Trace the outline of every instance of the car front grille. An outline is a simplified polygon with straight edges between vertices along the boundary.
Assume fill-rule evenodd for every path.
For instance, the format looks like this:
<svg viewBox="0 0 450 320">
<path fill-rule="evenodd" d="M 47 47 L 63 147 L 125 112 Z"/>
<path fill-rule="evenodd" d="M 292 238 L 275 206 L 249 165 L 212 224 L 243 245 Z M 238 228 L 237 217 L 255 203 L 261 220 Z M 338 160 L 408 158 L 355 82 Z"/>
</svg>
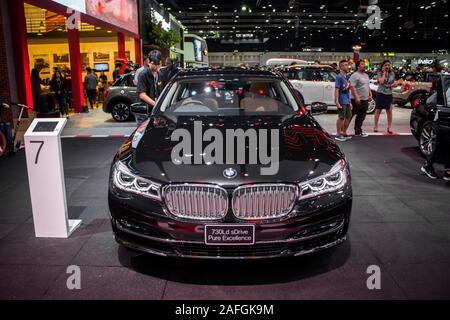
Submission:
<svg viewBox="0 0 450 320">
<path fill-rule="evenodd" d="M 296 200 L 298 193 L 298 186 L 287 184 L 258 184 L 260 185 L 243 186 L 236 189 L 233 194 L 232 206 L 234 214 L 237 218 L 246 220 L 257 219 L 271 219 L 284 217 L 291 212 Z"/>
<path fill-rule="evenodd" d="M 235 217 L 242 220 L 265 219 L 272 219 L 281 218 L 289 214 L 292 210 L 298 195 L 298 186 L 290 184 L 258 184 L 238 187 L 233 193 L 232 202 L 232 207 Z M 228 209 L 228 194 L 226 190 L 218 186 L 197 184 L 171 184 L 163 188 L 163 196 L 167 207 L 170 213 L 180 218 L 199 220 L 218 220 L 222 219 L 226 216 Z"/>
<path fill-rule="evenodd" d="M 170 213 L 180 218 L 199 220 L 218 220 L 224 218 L 228 210 L 228 194 L 226 190 L 218 186 L 195 184 L 171 184 L 163 188 L 163 196 L 167 207 Z"/>
</svg>

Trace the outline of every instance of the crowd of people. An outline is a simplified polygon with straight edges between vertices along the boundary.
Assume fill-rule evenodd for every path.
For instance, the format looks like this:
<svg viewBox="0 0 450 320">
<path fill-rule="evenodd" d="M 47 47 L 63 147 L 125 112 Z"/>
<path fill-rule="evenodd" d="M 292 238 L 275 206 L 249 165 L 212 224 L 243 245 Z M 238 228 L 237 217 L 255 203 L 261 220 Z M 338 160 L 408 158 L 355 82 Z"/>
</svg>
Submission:
<svg viewBox="0 0 450 320">
<path fill-rule="evenodd" d="M 368 137 L 367 133 L 363 132 L 362 127 L 366 114 L 369 103 L 374 99 L 370 86 L 370 77 L 364 60 L 355 61 L 354 71 L 349 78 L 350 64 L 348 60 L 341 60 L 338 65 L 339 73 L 336 78 L 335 88 L 335 102 L 338 109 L 338 117 L 336 125 L 337 131 L 335 139 L 339 141 L 346 141 L 352 138 L 347 133 L 348 128 L 352 119 L 355 118 L 355 122 L 354 126 L 355 136 Z M 374 132 L 379 132 L 378 126 L 381 113 L 385 109 L 387 118 L 387 123 L 386 134 L 393 134 L 392 126 L 393 120 L 392 106 L 393 102 L 393 89 L 402 83 L 404 79 L 399 76 L 394 70 L 390 60 L 385 60 L 380 65 L 376 75 L 378 86 L 375 99 Z M 436 90 L 436 85 L 437 75 L 442 71 L 442 67 L 436 63 L 426 69 L 433 73 L 432 92 Z M 401 70 L 405 71 L 406 67 Z"/>
<path fill-rule="evenodd" d="M 362 59 L 355 63 L 355 72 L 348 78 L 349 66 L 348 60 L 343 60 L 339 62 L 339 73 L 336 78 L 335 87 L 335 102 L 338 109 L 338 118 L 336 123 L 337 131 L 335 139 L 339 141 L 346 141 L 352 138 L 347 132 L 351 120 L 355 117 L 355 125 L 354 123 L 355 136 L 364 137 L 369 136 L 362 130 L 362 126 L 365 119 L 369 102 L 373 99 L 370 87 L 370 80 L 365 68 L 365 63 Z M 392 68 L 392 64 L 389 60 L 385 60 L 381 64 L 377 74 L 378 88 L 376 93 L 375 102 L 376 106 L 374 118 L 374 126 L 373 131 L 378 133 L 378 126 L 380 115 L 382 110 L 386 110 L 387 120 L 387 125 L 386 134 L 393 134 L 392 127 L 393 116 L 392 115 L 392 108 L 393 96 L 392 89 L 396 87 L 401 83 Z M 439 74 L 443 70 L 439 64 L 434 64 L 430 70 L 433 74 L 430 96 L 429 99 L 433 97 L 437 98 L 444 95 L 436 93 L 440 90 L 442 91 Z M 425 164 L 421 168 L 421 172 L 433 180 L 439 178 L 434 169 L 435 162 L 441 161 L 436 156 L 436 152 L 433 152 L 426 160 Z M 444 150 L 442 158 L 445 166 L 443 179 L 450 182 L 450 153 L 448 146 L 443 146 Z M 440 104 L 444 104 L 443 100 Z"/>
<path fill-rule="evenodd" d="M 33 99 L 33 103 L 37 112 L 42 113 L 54 112 L 57 105 L 60 115 L 69 118 L 69 110 L 72 101 L 71 82 L 71 74 L 70 70 L 61 70 L 55 67 L 53 70 L 53 75 L 48 83 L 50 92 L 43 92 L 42 85 L 44 82 L 41 78 L 38 69 L 34 68 L 31 72 L 31 83 Z M 148 82 L 153 76 L 159 84 L 156 91 L 149 93 L 148 97 L 154 97 L 154 100 L 159 95 L 163 88 L 178 71 L 178 68 L 173 59 L 169 58 L 165 59 L 165 68 L 160 71 L 162 55 L 158 50 L 154 50 L 149 55 L 144 58 L 143 65 L 135 71 L 133 82 L 136 87 L 139 83 L 140 75 L 144 74 L 142 81 L 148 81 L 144 84 L 142 82 L 140 87 L 149 86 Z M 109 82 L 108 76 L 102 70 L 98 76 L 93 68 L 87 67 L 83 83 L 86 105 L 84 112 L 97 108 L 99 103 L 105 101 L 108 86 L 109 86 L 121 77 L 121 64 L 116 64 L 112 74 L 112 82 Z M 133 72 L 129 68 L 125 68 L 124 74 Z M 140 100 L 146 101 L 145 97 Z"/>
</svg>

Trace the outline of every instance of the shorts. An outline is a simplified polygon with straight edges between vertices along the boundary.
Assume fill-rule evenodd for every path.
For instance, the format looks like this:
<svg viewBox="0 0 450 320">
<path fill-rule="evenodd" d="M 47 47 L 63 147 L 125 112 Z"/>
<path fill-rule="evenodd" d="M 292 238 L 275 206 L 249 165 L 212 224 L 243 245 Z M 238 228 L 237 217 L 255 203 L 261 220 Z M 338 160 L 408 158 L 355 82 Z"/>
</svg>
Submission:
<svg viewBox="0 0 450 320">
<path fill-rule="evenodd" d="M 339 119 L 349 119 L 349 121 L 352 117 L 352 111 L 350 105 L 351 104 L 341 104 L 341 107 L 343 108 L 337 108 L 338 114 Z"/>
<path fill-rule="evenodd" d="M 377 92 L 375 101 L 376 103 L 376 109 L 390 109 L 393 101 L 393 97 L 394 96 L 385 94 L 379 93 L 378 94 Z"/>
</svg>

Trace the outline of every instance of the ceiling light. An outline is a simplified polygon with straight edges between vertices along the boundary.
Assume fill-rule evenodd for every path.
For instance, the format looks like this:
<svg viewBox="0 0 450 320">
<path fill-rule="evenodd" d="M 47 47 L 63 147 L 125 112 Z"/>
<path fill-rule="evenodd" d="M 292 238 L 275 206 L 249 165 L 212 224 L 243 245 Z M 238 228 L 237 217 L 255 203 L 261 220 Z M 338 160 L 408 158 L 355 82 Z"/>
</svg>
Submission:
<svg viewBox="0 0 450 320">
<path fill-rule="evenodd" d="M 246 11 L 247 9 L 247 8 L 244 4 L 241 8 L 242 11 Z"/>
</svg>

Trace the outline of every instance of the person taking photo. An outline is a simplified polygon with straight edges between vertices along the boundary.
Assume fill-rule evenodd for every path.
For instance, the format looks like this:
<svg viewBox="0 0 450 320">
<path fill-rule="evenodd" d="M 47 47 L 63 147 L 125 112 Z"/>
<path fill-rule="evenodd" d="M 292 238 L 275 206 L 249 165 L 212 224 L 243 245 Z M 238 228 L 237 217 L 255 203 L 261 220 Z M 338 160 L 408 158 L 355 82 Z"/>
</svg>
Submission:
<svg viewBox="0 0 450 320">
<path fill-rule="evenodd" d="M 397 86 L 398 86 L 399 82 L 395 80 L 395 74 L 391 68 L 391 62 L 388 60 L 386 60 L 381 63 L 380 69 L 377 75 L 378 87 L 376 97 L 376 103 L 374 119 L 374 132 L 378 132 L 378 126 L 380 115 L 382 110 L 386 110 L 387 118 L 387 134 L 393 134 L 392 127 L 393 118 L 392 107 L 393 96 L 392 89 Z"/>
</svg>

